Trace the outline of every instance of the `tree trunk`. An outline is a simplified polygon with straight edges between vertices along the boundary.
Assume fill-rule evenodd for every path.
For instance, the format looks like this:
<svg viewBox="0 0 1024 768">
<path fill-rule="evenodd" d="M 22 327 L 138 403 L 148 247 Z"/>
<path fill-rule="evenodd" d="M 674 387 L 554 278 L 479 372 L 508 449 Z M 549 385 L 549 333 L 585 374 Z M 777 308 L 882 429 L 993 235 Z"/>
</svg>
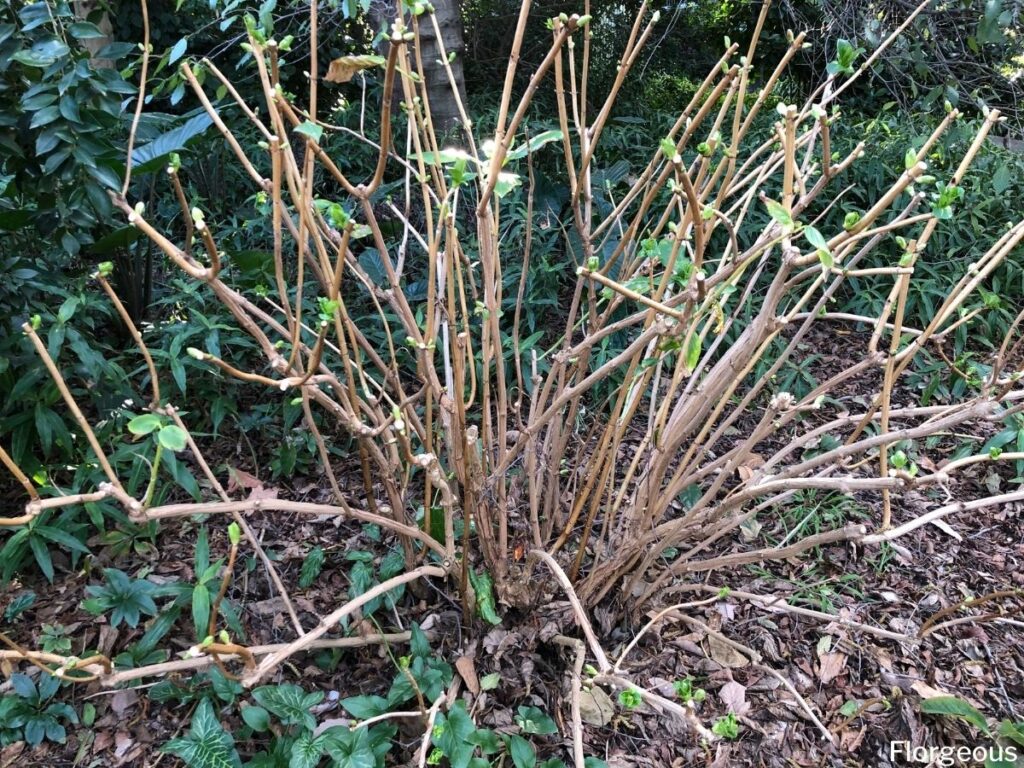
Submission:
<svg viewBox="0 0 1024 768">
<path fill-rule="evenodd" d="M 437 26 L 440 31 L 440 41 L 429 14 L 425 13 L 418 17 L 422 61 L 433 126 L 439 140 L 446 138 L 461 144 L 459 101 L 466 105 L 466 97 L 463 67 L 464 42 L 459 0 L 432 0 Z M 395 17 L 396 4 L 390 0 L 371 4 L 370 13 L 373 24 L 378 27 L 385 25 L 389 29 Z M 442 59 L 442 51 L 449 56 L 454 53 L 450 66 L 458 91 L 458 100 L 451 84 Z M 396 87 L 396 99 L 402 99 L 400 89 Z"/>
<path fill-rule="evenodd" d="M 74 12 L 77 19 L 85 21 L 93 21 L 105 36 L 101 38 L 88 38 L 81 41 L 82 46 L 89 51 L 93 65 L 98 68 L 112 68 L 114 64 L 113 60 L 96 58 L 96 54 L 112 42 L 112 22 L 106 10 L 102 8 L 97 0 L 75 0 L 73 4 Z"/>
<path fill-rule="evenodd" d="M 441 36 L 438 42 L 433 25 L 426 15 L 420 17 L 421 46 L 423 65 L 434 128 L 439 138 L 450 133 L 457 142 L 461 137 L 458 131 L 461 121 L 458 105 L 458 99 L 465 105 L 466 99 L 463 66 L 464 45 L 462 23 L 460 15 L 459 0 L 434 0 L 434 13 Z M 450 56 L 454 52 L 451 64 L 452 74 L 458 89 L 458 96 L 453 89 L 442 60 L 442 50 Z"/>
</svg>

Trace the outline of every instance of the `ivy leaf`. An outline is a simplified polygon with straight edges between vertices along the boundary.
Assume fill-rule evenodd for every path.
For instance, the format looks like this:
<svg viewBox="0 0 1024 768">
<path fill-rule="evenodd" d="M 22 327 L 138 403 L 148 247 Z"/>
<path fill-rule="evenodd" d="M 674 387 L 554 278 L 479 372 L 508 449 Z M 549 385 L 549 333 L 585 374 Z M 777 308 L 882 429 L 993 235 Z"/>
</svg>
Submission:
<svg viewBox="0 0 1024 768">
<path fill-rule="evenodd" d="M 270 712 L 278 717 L 283 725 L 300 725 L 311 731 L 316 728 L 316 720 L 308 709 L 317 704 L 324 698 L 322 690 L 307 694 L 300 686 L 289 684 L 285 685 L 262 686 L 253 690 L 253 698 L 262 706 Z"/>
<path fill-rule="evenodd" d="M 288 768 L 316 768 L 326 747 L 327 738 L 322 735 L 315 738 L 311 732 L 303 732 L 294 743 L 291 750 Z"/>
<path fill-rule="evenodd" d="M 388 711 L 389 707 L 388 700 L 380 696 L 372 695 L 363 695 L 344 699 L 340 701 L 341 706 L 355 718 L 359 720 L 365 720 L 383 714 Z"/>
<path fill-rule="evenodd" d="M 294 131 L 310 139 L 315 143 L 319 144 L 323 134 L 323 127 L 307 120 L 298 126 L 294 128 Z"/>
<path fill-rule="evenodd" d="M 475 750 L 475 746 L 469 739 L 477 730 L 466 709 L 464 702 L 458 700 L 446 715 L 442 714 L 437 717 L 437 728 L 433 737 L 433 743 L 442 750 L 448 758 L 452 768 L 467 768 Z"/>
<path fill-rule="evenodd" d="M 557 727 L 553 719 L 540 709 L 532 706 L 519 706 L 515 720 L 524 733 L 535 734 L 553 734 L 558 732 Z"/>
<path fill-rule="evenodd" d="M 266 709 L 262 707 L 249 705 L 244 707 L 241 711 L 242 718 L 245 723 L 256 732 L 261 733 L 270 729 L 270 716 Z"/>
<path fill-rule="evenodd" d="M 181 758 L 189 768 L 241 768 L 242 763 L 235 746 L 233 738 L 223 727 L 216 717 L 212 704 L 208 699 L 203 699 L 198 706 L 192 718 L 189 732 L 185 737 L 173 739 L 162 747 L 162 751 L 168 752 Z"/>
<path fill-rule="evenodd" d="M 414 657 L 425 658 L 429 657 L 431 653 L 428 639 L 426 635 L 420 628 L 418 624 L 414 622 L 410 628 L 410 649 L 411 653 Z"/>
<path fill-rule="evenodd" d="M 520 736 L 512 734 L 509 738 L 509 752 L 516 768 L 534 768 L 536 764 L 536 753 L 534 748 L 527 740 Z"/>
<path fill-rule="evenodd" d="M 339 728 L 333 728 L 324 733 L 327 752 L 335 762 L 335 768 L 376 768 L 378 762 L 371 743 L 367 728 L 359 728 L 354 731 L 349 731 Z"/>
</svg>

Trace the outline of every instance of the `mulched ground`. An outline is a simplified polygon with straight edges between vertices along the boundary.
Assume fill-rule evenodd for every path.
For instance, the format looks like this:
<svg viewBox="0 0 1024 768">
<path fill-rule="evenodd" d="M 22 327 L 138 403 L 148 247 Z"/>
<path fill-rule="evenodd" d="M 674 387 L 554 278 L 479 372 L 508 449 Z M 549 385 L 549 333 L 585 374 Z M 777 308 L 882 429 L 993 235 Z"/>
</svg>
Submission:
<svg viewBox="0 0 1024 768">
<path fill-rule="evenodd" d="M 672 698 L 672 682 L 688 676 L 708 694 L 696 711 L 706 725 L 731 708 L 740 713 L 740 738 L 704 749 L 677 723 L 649 709 L 608 713 L 591 697 L 584 732 L 586 752 L 603 758 L 614 768 L 677 766 L 898 766 L 909 762 L 890 758 L 890 743 L 904 740 L 923 746 L 981 746 L 988 742 L 963 722 L 920 714 L 920 696 L 946 692 L 970 701 L 992 721 L 1024 717 L 1024 645 L 1016 613 L 1024 603 L 1019 595 L 974 608 L 955 611 L 947 618 L 977 617 L 907 644 L 730 597 L 686 612 L 719 633 L 759 652 L 764 664 L 791 682 L 834 735 L 833 749 L 778 680 L 701 629 L 669 617 L 635 647 L 623 669 L 639 683 Z M 900 540 L 904 552 L 840 545 L 787 561 L 714 572 L 710 586 L 788 598 L 792 604 L 832 613 L 895 632 L 915 635 L 930 615 L 968 599 L 998 591 L 1024 589 L 1024 503 L 948 519 L 960 539 L 929 525 Z M 564 597 L 551 587 L 537 609 L 525 614 L 510 609 L 499 628 L 462 627 L 459 607 L 433 585 L 407 597 L 401 620 L 416 620 L 433 631 L 435 647 L 450 661 L 469 656 L 477 678 L 497 671 L 499 688 L 470 698 L 478 725 L 500 729 L 512 726 L 512 714 L 519 705 L 536 705 L 555 716 L 562 735 L 535 738 L 541 757 L 557 756 L 571 763 L 569 651 L 551 641 L 555 634 L 580 635 Z M 18 743 L 0 749 L 0 766 L 170 766 L 178 761 L 157 748 L 187 725 L 189 706 L 151 703 L 144 690 L 112 692 L 81 685 L 60 693 L 80 711 L 86 700 L 97 708 L 94 727 L 72 730 L 66 745 L 47 745 L 31 751 Z M 310 589 L 292 592 L 308 626 L 343 600 L 348 586 L 346 553 L 354 550 L 385 551 L 357 527 L 255 514 L 250 520 L 278 561 L 285 583 L 294 585 L 308 549 L 319 544 L 329 553 L 323 574 Z M 60 567 L 55 585 L 34 581 L 11 584 L 0 593 L 0 607 L 31 587 L 40 599 L 3 629 L 17 641 L 38 648 L 40 625 L 61 623 L 71 630 L 75 653 L 89 647 L 117 653 L 140 635 L 141 630 L 113 629 L 78 608 L 88 584 L 100 581 L 100 569 L 115 562 L 110 551 L 94 541 L 89 574 Z M 380 647 L 344 652 L 330 672 L 315 665 L 311 656 L 299 657 L 281 671 L 277 682 L 297 682 L 336 697 L 386 692 L 395 671 Z M 251 644 L 290 640 L 290 628 L 259 565 L 245 575 L 241 566 L 230 595 L 246 606 L 243 618 Z M 165 524 L 153 551 L 117 561 L 162 578 L 190 580 L 195 525 L 181 521 Z M 985 467 L 964 478 L 953 490 L 962 499 L 1011 488 L 1012 467 Z M 610 623 L 600 609 L 595 617 L 605 649 L 616 657 L 645 619 Z M 870 525 L 881 517 L 877 498 L 865 497 L 837 512 Z M 325 491 L 307 480 L 278 490 L 283 497 L 321 499 Z M 875 382 L 854 380 L 836 396 L 850 399 L 852 409 Z M 758 546 L 786 534 L 776 517 L 764 517 Z M 919 499 L 908 493 L 895 505 L 895 521 L 915 516 Z M 174 652 L 190 646 L 183 623 L 167 637 Z M 213 558 L 227 551 L 226 535 L 219 529 L 212 537 Z M 751 547 L 738 537 L 724 542 L 716 554 Z M 700 600 L 708 593 L 675 594 L 673 601 Z M 324 709 L 320 717 L 341 717 L 340 710 Z M 410 731 L 402 740 L 413 746 L 419 737 Z M 825 354 L 822 368 L 842 362 Z"/>
</svg>

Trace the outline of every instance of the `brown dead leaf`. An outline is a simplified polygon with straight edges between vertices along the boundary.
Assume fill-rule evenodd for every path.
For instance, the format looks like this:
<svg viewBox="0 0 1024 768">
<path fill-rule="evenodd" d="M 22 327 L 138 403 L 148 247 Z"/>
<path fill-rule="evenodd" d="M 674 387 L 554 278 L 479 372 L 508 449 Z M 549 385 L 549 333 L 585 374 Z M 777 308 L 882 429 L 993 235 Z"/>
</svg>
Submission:
<svg viewBox="0 0 1024 768">
<path fill-rule="evenodd" d="M 115 751 L 115 757 L 122 758 L 135 743 L 134 739 L 127 732 L 118 732 L 115 736 L 115 742 L 116 746 Z"/>
<path fill-rule="evenodd" d="M 111 708 L 119 719 L 123 719 L 126 712 L 138 702 L 138 695 L 133 689 L 123 689 L 114 694 L 111 699 Z"/>
<path fill-rule="evenodd" d="M 852 752 L 858 749 L 861 745 L 867 733 L 867 727 L 862 727 L 859 729 L 845 729 L 839 734 L 841 751 Z"/>
<path fill-rule="evenodd" d="M 470 692 L 475 696 L 479 694 L 481 690 L 475 668 L 475 664 L 472 656 L 460 656 L 455 662 L 455 666 Z"/>
<path fill-rule="evenodd" d="M 745 697 L 746 691 L 746 687 L 734 681 L 729 681 L 719 691 L 719 697 L 726 706 L 729 712 L 739 715 L 744 715 L 750 706 Z"/>
<path fill-rule="evenodd" d="M 113 742 L 114 735 L 112 731 L 106 730 L 102 730 L 97 733 L 96 739 L 93 744 L 93 754 L 98 754 L 108 749 Z"/>
<path fill-rule="evenodd" d="M 348 83 L 357 72 L 374 67 L 383 65 L 386 61 L 384 57 L 373 55 L 354 55 L 345 56 L 335 59 L 330 63 L 327 74 L 323 78 L 325 82 L 334 83 Z"/>
<path fill-rule="evenodd" d="M 847 658 L 846 654 L 838 652 L 823 653 L 819 658 L 820 660 L 818 676 L 822 683 L 826 684 L 830 682 L 841 674 L 845 668 Z"/>
<path fill-rule="evenodd" d="M 19 741 L 5 746 L 0 752 L 0 766 L 6 767 L 13 766 L 16 758 L 23 752 L 26 745 L 24 741 Z"/>
<path fill-rule="evenodd" d="M 582 720 L 590 725 L 601 726 L 607 725 L 611 720 L 615 711 L 615 707 L 612 701 L 605 691 L 596 686 L 581 691 L 580 702 L 580 715 Z"/>
<path fill-rule="evenodd" d="M 759 455 L 755 453 L 751 453 L 747 457 L 737 468 L 737 472 L 741 480 L 745 482 L 750 480 L 753 476 L 756 469 L 760 467 L 765 463 L 763 458 Z"/>
<path fill-rule="evenodd" d="M 242 470 L 229 466 L 229 478 L 227 490 L 230 493 L 242 489 L 254 489 L 258 487 L 262 487 L 262 483 L 258 478 L 251 474 Z"/>
<path fill-rule="evenodd" d="M 712 659 L 724 667 L 733 668 L 745 667 L 750 663 L 748 658 L 743 654 L 727 643 L 720 639 L 715 635 L 709 635 L 707 639 L 708 641 L 709 654 Z"/>
<path fill-rule="evenodd" d="M 943 696 L 950 696 L 949 692 L 933 687 L 922 681 L 919 680 L 911 683 L 910 688 L 923 699 L 928 699 Z"/>
<path fill-rule="evenodd" d="M 261 485 L 251 491 L 248 497 L 249 500 L 274 499 L 278 498 L 278 492 L 277 488 L 266 488 Z"/>
</svg>

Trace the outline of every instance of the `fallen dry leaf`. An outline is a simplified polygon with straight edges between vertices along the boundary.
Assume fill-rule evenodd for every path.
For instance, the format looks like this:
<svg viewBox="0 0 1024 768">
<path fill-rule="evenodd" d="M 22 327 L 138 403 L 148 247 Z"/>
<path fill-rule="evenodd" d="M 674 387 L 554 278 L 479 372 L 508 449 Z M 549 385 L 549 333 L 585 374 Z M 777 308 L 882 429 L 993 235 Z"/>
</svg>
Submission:
<svg viewBox="0 0 1024 768">
<path fill-rule="evenodd" d="M 613 702 L 604 690 L 595 686 L 581 691 L 580 704 L 580 715 L 582 720 L 590 725 L 601 726 L 607 725 L 613 717 L 615 709 Z"/>
<path fill-rule="evenodd" d="M 118 732 L 115 736 L 115 742 L 116 746 L 115 751 L 115 757 L 120 758 L 124 756 L 127 752 L 135 743 L 134 739 L 127 733 L 123 732 Z"/>
<path fill-rule="evenodd" d="M 845 668 L 847 658 L 846 654 L 838 652 L 830 652 L 821 655 L 819 667 L 818 676 L 822 683 L 826 684 L 830 682 L 841 674 Z"/>
<path fill-rule="evenodd" d="M 470 692 L 475 696 L 479 694 L 481 690 L 475 668 L 475 664 L 472 657 L 463 655 L 459 657 L 455 662 L 455 666 Z"/>
<path fill-rule="evenodd" d="M 746 687 L 734 681 L 729 681 L 719 691 L 719 697 L 726 706 L 729 712 L 732 712 L 738 715 L 744 715 L 750 706 L 746 699 Z"/>
<path fill-rule="evenodd" d="M 720 639 L 714 635 L 708 635 L 709 654 L 712 659 L 724 667 L 733 668 L 738 668 L 747 666 L 750 662 L 746 656 L 727 643 Z"/>
<path fill-rule="evenodd" d="M 228 493 L 243 489 L 254 489 L 258 487 L 262 487 L 262 482 L 255 476 L 245 471 L 229 466 L 228 469 L 229 477 L 227 489 Z"/>
<path fill-rule="evenodd" d="M 114 694 L 111 699 L 111 708 L 118 718 L 123 718 L 126 712 L 137 703 L 139 698 L 137 693 L 131 689 L 123 689 Z"/>
<path fill-rule="evenodd" d="M 935 688 L 922 681 L 916 681 L 909 687 L 923 699 L 928 699 L 943 696 L 949 696 L 950 692 Z"/>
<path fill-rule="evenodd" d="M 335 59 L 330 63 L 327 74 L 323 78 L 325 82 L 334 83 L 348 83 L 357 72 L 377 66 L 382 66 L 386 61 L 384 57 L 373 55 L 354 55 L 352 56 L 345 56 Z"/>
</svg>

